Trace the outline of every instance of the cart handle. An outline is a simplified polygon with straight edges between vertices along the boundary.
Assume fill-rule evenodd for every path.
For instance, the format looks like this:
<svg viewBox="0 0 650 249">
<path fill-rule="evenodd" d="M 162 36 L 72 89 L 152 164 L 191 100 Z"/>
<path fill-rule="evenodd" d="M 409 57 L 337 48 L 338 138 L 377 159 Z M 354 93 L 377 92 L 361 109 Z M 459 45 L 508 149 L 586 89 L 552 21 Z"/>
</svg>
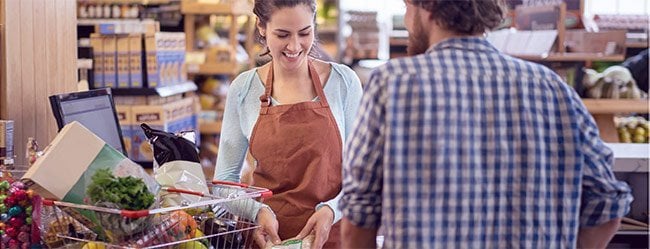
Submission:
<svg viewBox="0 0 650 249">
<path fill-rule="evenodd" d="M 136 219 L 144 217 L 149 215 L 150 214 L 150 210 L 119 210 L 119 214 L 124 217 L 129 218 Z M 91 207 L 93 206 L 74 204 L 69 204 L 52 200 L 48 199 L 43 199 L 42 202 L 43 205 L 48 206 L 60 205 L 70 207 L 80 206 L 83 207 Z M 92 207 L 97 209 L 98 210 L 102 210 L 109 213 L 113 213 L 117 214 L 117 212 L 107 208 L 97 207 Z"/>
<path fill-rule="evenodd" d="M 171 193 L 180 193 L 194 195 L 202 197 L 205 197 L 205 194 L 201 192 L 192 191 L 183 189 L 171 188 L 163 188 L 164 191 Z"/>
<path fill-rule="evenodd" d="M 225 181 L 213 180 L 212 183 L 213 184 L 225 185 L 230 186 L 236 186 L 244 188 L 246 188 L 253 187 L 247 184 L 233 182 Z M 262 199 L 270 197 L 273 195 L 272 191 L 267 189 L 258 188 L 254 187 L 254 188 L 264 190 L 261 194 L 261 196 L 260 196 Z"/>
<path fill-rule="evenodd" d="M 46 206 L 52 206 L 54 205 L 54 201 L 49 199 L 42 199 L 42 204 Z"/>
<path fill-rule="evenodd" d="M 226 181 L 213 180 L 212 183 L 214 184 L 227 185 L 232 186 L 236 186 L 246 188 L 250 187 L 249 186 L 248 184 L 239 183 Z"/>
<path fill-rule="evenodd" d="M 121 210 L 120 212 L 120 216 L 121 215 L 124 217 L 135 219 L 141 218 L 150 215 L 149 210 L 139 210 L 135 211 L 129 210 Z"/>
</svg>

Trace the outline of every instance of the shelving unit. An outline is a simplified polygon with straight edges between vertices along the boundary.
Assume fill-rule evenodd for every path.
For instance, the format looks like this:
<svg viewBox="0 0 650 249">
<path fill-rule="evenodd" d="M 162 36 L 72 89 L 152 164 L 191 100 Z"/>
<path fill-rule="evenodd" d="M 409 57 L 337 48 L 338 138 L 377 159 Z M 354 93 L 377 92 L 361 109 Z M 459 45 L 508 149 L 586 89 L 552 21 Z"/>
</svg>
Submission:
<svg viewBox="0 0 650 249">
<path fill-rule="evenodd" d="M 181 12 L 187 15 L 233 15 L 231 16 L 249 15 L 251 14 L 252 6 L 246 1 L 233 1 L 230 3 L 214 3 L 214 4 L 198 2 L 194 0 L 182 0 L 181 3 Z"/>
<path fill-rule="evenodd" d="M 648 42 L 626 42 L 626 47 L 629 48 L 648 48 L 649 46 Z"/>
<path fill-rule="evenodd" d="M 132 4 L 149 5 L 168 4 L 172 2 L 178 2 L 178 0 L 77 0 L 78 3 L 95 4 Z"/>
<path fill-rule="evenodd" d="M 211 122 L 200 121 L 199 124 L 199 129 L 202 134 L 218 135 L 221 131 L 222 122 L 221 121 L 217 121 Z"/>
<path fill-rule="evenodd" d="M 114 95 L 127 96 L 150 96 L 157 95 L 161 97 L 167 97 L 192 91 L 196 91 L 198 88 L 194 82 L 189 81 L 184 83 L 154 88 L 117 88 L 111 89 Z"/>
<path fill-rule="evenodd" d="M 242 66 L 236 62 L 232 61 L 230 62 L 225 62 L 221 63 L 217 62 L 213 63 L 207 63 L 199 65 L 195 64 L 187 64 L 187 70 L 189 74 L 212 75 L 233 75 L 237 74 L 239 70 Z"/>
<path fill-rule="evenodd" d="M 526 60 L 533 61 L 538 61 L 561 62 L 569 62 L 592 61 L 596 61 L 619 62 L 625 60 L 625 56 L 621 54 L 613 55 L 607 55 L 592 53 L 549 53 L 551 54 L 535 55 L 511 55 L 511 56 Z"/>
<path fill-rule="evenodd" d="M 246 39 L 244 39 L 244 46 L 252 61 L 254 22 L 252 11 L 253 7 L 250 1 L 244 0 L 231 1 L 226 3 L 204 3 L 194 0 L 181 0 L 181 11 L 184 15 L 184 29 L 186 36 L 186 50 L 190 52 L 198 51 L 195 47 L 196 25 L 197 18 L 200 16 L 212 15 L 227 16 L 231 24 L 228 30 L 228 43 L 231 50 L 235 52 L 240 43 L 239 37 L 240 29 L 237 19 L 242 16 L 247 16 L 247 21 L 244 32 Z M 232 78 L 246 65 L 242 65 L 233 58 L 229 61 L 206 61 L 202 64 L 186 64 L 187 68 L 187 72 L 191 75 L 224 75 Z M 209 135 L 219 135 L 221 128 L 221 121 L 213 122 L 200 122 L 199 127 L 200 134 Z"/>
<path fill-rule="evenodd" d="M 647 215 L 649 205 L 648 200 L 648 172 L 650 172 L 650 144 L 613 143 L 605 144 L 613 151 L 614 159 L 613 171 L 615 172 L 618 179 L 625 180 L 629 184 L 632 189 L 632 193 L 635 199 L 632 204 L 630 212 L 624 220 L 631 220 L 637 218 Z M 647 248 L 649 230 L 637 230 L 642 228 L 634 226 L 633 230 L 621 230 L 617 231 L 612 242 L 615 244 L 620 243 L 627 244 L 633 248 Z M 642 225 L 642 222 L 634 221 L 638 225 Z M 627 221 L 623 223 L 632 223 Z"/>
<path fill-rule="evenodd" d="M 583 102 L 594 118 L 598 126 L 600 134 L 604 141 L 614 143 L 619 141 L 618 134 L 614 121 L 614 115 L 624 113 L 650 113 L 649 99 L 632 100 L 630 99 L 583 99 Z"/>
<path fill-rule="evenodd" d="M 196 17 L 200 15 L 224 15 L 229 17 L 232 24 L 229 30 L 229 43 L 234 52 L 239 43 L 237 37 L 239 33 L 239 27 L 237 24 L 237 17 L 246 15 L 248 18 L 247 30 L 245 32 L 247 38 L 245 44 L 247 51 L 252 47 L 253 41 L 252 37 L 254 29 L 252 14 L 252 7 L 249 2 L 245 0 L 235 1 L 231 3 L 221 3 L 209 4 L 197 2 L 196 0 L 183 0 L 181 3 L 181 11 L 185 16 L 185 25 L 186 43 L 187 51 L 194 51 L 195 39 L 195 25 Z M 232 76 L 236 74 L 239 68 L 234 60 L 227 63 L 217 63 L 209 62 L 205 65 L 200 65 L 197 70 L 195 66 L 188 66 L 193 68 L 188 70 L 195 74 L 226 74 Z M 224 67 L 233 66 L 236 68 L 232 70 L 221 68 Z"/>
<path fill-rule="evenodd" d="M 649 113 L 650 109 L 649 104 L 650 103 L 648 99 L 636 99 L 638 100 L 630 99 L 583 99 L 583 102 L 589 111 L 593 114 L 604 114 L 627 113 Z"/>
</svg>

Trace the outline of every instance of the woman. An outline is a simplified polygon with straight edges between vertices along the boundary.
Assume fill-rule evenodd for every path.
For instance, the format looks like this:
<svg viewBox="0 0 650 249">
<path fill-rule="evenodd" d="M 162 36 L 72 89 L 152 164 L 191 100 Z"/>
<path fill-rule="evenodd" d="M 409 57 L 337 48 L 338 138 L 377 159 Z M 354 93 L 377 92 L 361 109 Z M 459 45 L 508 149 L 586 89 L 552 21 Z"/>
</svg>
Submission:
<svg viewBox="0 0 650 249">
<path fill-rule="evenodd" d="M 274 195 L 263 204 L 258 203 L 245 215 L 257 221 L 262 227 L 256 234 L 255 238 L 260 248 L 269 241 L 276 244 L 281 240 L 314 234 L 314 248 L 326 247 L 333 248 L 339 247 L 339 231 L 337 222 L 341 216 L 337 208 L 341 187 L 342 144 L 350 131 L 362 94 L 361 85 L 358 78 L 351 69 L 343 65 L 323 62 L 310 56 L 315 39 L 315 0 L 255 0 L 254 12 L 257 16 L 257 26 L 262 42 L 267 48 L 272 60 L 267 64 L 243 73 L 234 80 L 230 88 L 225 110 L 215 175 L 216 180 L 239 181 L 246 150 L 249 146 L 256 165 L 253 175 L 253 184 L 273 191 Z"/>
</svg>

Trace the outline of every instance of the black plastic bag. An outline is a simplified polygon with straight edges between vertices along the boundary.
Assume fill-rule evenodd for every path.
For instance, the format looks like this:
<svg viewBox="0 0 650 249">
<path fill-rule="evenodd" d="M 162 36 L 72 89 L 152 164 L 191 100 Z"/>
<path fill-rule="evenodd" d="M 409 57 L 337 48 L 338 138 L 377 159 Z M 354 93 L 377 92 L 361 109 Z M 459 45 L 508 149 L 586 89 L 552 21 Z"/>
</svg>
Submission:
<svg viewBox="0 0 650 249">
<path fill-rule="evenodd" d="M 167 132 L 153 129 L 143 122 L 141 126 L 146 136 L 149 140 L 153 147 L 154 158 L 158 165 L 162 165 L 168 162 L 179 160 L 199 163 L 200 161 L 196 145 L 192 142 L 180 136 Z"/>
</svg>

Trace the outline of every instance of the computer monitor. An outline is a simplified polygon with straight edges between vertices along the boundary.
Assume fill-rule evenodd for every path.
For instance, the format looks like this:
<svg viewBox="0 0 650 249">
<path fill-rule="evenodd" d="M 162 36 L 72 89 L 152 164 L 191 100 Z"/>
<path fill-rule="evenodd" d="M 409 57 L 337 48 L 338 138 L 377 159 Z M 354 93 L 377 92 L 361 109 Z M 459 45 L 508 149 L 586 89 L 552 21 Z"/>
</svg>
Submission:
<svg viewBox="0 0 650 249">
<path fill-rule="evenodd" d="M 118 121 L 110 88 L 103 88 L 94 90 L 53 95 L 49 97 L 50 102 L 59 130 L 72 121 L 77 121 L 94 133 L 108 144 L 128 157 L 123 141 L 121 129 Z"/>
</svg>

